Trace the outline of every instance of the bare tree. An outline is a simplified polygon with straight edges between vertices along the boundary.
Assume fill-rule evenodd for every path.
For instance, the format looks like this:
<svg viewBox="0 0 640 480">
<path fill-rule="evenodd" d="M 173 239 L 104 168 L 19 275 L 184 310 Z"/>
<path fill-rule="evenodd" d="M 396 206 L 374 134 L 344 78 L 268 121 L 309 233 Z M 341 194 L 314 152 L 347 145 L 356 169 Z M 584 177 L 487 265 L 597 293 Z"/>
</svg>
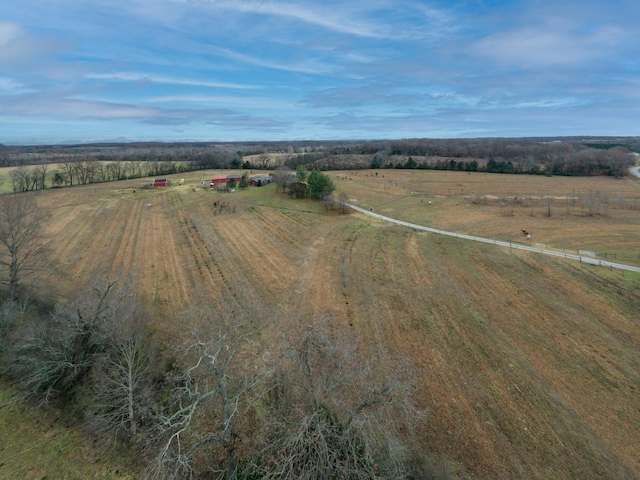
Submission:
<svg viewBox="0 0 640 480">
<path fill-rule="evenodd" d="M 152 382 L 157 369 L 155 345 L 146 326 L 146 317 L 138 312 L 121 319 L 113 319 L 109 328 L 110 332 L 108 349 L 98 361 L 93 376 L 93 390 L 95 401 L 91 407 L 90 422 L 93 431 L 101 438 L 109 440 L 135 440 L 141 430 L 147 428 L 154 429 L 152 424 L 155 413 L 155 395 Z M 141 444 L 146 440 L 141 438 Z"/>
<path fill-rule="evenodd" d="M 43 237 L 43 231 L 44 223 L 47 217 L 46 213 L 37 206 L 36 198 L 32 195 L 21 194 L 19 195 L 14 194 L 0 197 L 0 264 L 7 268 L 9 293 L 11 299 L 17 299 L 20 285 L 23 277 L 34 272 L 41 266 L 40 257 L 44 250 Z"/>
<path fill-rule="evenodd" d="M 345 192 L 341 192 L 338 196 L 338 201 L 341 206 L 341 211 L 342 213 L 346 213 L 349 208 L 348 205 L 349 201 L 349 197 L 348 196 Z"/>
<path fill-rule="evenodd" d="M 286 193 L 287 186 L 295 180 L 295 175 L 293 171 L 289 168 L 284 166 L 278 166 L 273 173 L 274 182 L 282 189 L 282 193 Z"/>
<path fill-rule="evenodd" d="M 80 161 L 75 163 L 75 171 L 78 183 L 84 185 L 93 182 L 97 172 L 97 161 Z"/>
<path fill-rule="evenodd" d="M 242 401 L 250 389 L 258 383 L 260 375 L 251 375 L 242 370 L 239 359 L 243 345 L 249 341 L 250 335 L 243 330 L 244 318 L 222 319 L 215 332 L 205 339 L 196 331 L 192 331 L 194 341 L 187 349 L 187 353 L 194 355 L 194 364 L 185 371 L 184 379 L 174 390 L 174 407 L 161 417 L 165 441 L 152 466 L 151 475 L 170 479 L 193 475 L 196 470 L 206 466 L 196 464 L 196 457 L 206 458 L 207 470 L 216 472 L 217 478 L 234 478 L 238 467 L 236 452 L 238 439 L 237 424 L 247 406 Z"/>
<path fill-rule="evenodd" d="M 77 173 L 76 163 L 67 161 L 60 165 L 61 169 L 61 174 L 64 179 L 66 186 L 74 186 L 74 179 Z"/>
<path fill-rule="evenodd" d="M 269 156 L 270 155 L 262 153 L 258 158 L 258 168 L 265 169 L 269 168 L 271 164 L 271 161 Z"/>
<path fill-rule="evenodd" d="M 54 399 L 66 398 L 87 379 L 98 358 L 108 350 L 111 333 L 111 321 L 125 316 L 121 311 L 126 290 L 115 292 L 115 288 L 118 278 L 98 282 L 92 287 L 90 295 L 68 304 L 61 304 L 50 316 L 43 318 L 35 318 L 21 326 L 21 330 L 15 335 L 13 352 L 11 352 L 8 371 L 15 380 L 18 388 L 28 396 L 35 397 L 45 404 Z"/>
<path fill-rule="evenodd" d="M 28 191 L 31 183 L 31 176 L 30 171 L 23 166 L 20 166 L 12 170 L 9 175 L 12 183 L 12 188 L 14 193 L 23 192 Z"/>
<path fill-rule="evenodd" d="M 326 316 L 318 318 L 312 325 L 303 325 L 298 333 L 287 338 L 282 363 L 275 369 L 265 401 L 268 412 L 261 437 L 265 441 L 257 463 L 251 461 L 249 474 L 265 478 L 300 479 L 343 478 L 405 478 L 405 450 L 393 432 L 412 417 L 413 421 L 418 414 L 409 401 L 409 386 L 402 381 L 405 375 L 398 371 L 389 372 L 384 364 L 375 364 L 362 359 L 355 343 L 329 335 L 327 326 L 331 318 Z M 386 420 L 393 418 L 394 424 Z"/>
<path fill-rule="evenodd" d="M 41 164 L 43 165 L 38 165 L 33 168 L 33 174 L 35 178 L 36 184 L 36 189 L 46 189 L 46 182 L 48 167 L 49 166 L 45 164 Z"/>
</svg>

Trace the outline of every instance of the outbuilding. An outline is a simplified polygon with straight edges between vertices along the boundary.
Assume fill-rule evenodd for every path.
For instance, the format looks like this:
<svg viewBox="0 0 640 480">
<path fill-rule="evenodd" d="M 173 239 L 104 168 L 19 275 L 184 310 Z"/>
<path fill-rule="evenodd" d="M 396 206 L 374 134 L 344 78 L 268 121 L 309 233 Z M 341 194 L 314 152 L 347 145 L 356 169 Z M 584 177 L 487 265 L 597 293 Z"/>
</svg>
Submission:
<svg viewBox="0 0 640 480">
<path fill-rule="evenodd" d="M 265 176 L 256 176 L 251 178 L 249 182 L 250 185 L 255 186 L 261 186 L 266 185 L 272 183 L 273 179 L 273 175 L 267 175 Z"/>
<path fill-rule="evenodd" d="M 170 180 L 166 178 L 158 178 L 154 180 L 153 187 L 160 187 L 169 186 L 170 184 Z"/>
<path fill-rule="evenodd" d="M 216 187 L 220 185 L 228 184 L 233 181 L 237 184 L 241 181 L 243 175 L 237 174 L 231 174 L 224 177 L 215 177 L 211 179 L 210 187 Z"/>
<path fill-rule="evenodd" d="M 220 185 L 226 184 L 228 182 L 228 178 L 226 177 L 213 177 L 210 183 L 210 187 L 214 187 Z"/>
</svg>

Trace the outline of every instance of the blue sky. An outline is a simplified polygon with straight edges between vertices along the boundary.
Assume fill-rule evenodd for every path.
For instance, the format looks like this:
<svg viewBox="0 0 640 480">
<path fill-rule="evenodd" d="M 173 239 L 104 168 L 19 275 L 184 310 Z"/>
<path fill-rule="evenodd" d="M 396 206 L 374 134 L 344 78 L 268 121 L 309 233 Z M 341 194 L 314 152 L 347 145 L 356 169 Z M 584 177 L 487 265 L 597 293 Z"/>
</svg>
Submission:
<svg viewBox="0 0 640 480">
<path fill-rule="evenodd" d="M 402 0 L 281 1 L 187 0 L 25 0 L 0 3 L 0 144 L 154 140 L 169 141 L 217 141 L 447 137 L 605 135 L 640 135 L 640 3 L 636 0 L 589 1 L 533 0 L 406 1 Z"/>
</svg>

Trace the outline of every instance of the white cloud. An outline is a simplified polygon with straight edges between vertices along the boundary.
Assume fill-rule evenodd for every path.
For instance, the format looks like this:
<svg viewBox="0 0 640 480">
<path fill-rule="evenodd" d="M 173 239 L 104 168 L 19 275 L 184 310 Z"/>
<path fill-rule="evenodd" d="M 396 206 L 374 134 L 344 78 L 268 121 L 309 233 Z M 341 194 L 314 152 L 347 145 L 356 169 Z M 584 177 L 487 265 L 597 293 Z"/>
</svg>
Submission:
<svg viewBox="0 0 640 480">
<path fill-rule="evenodd" d="M 350 18 L 343 13 L 349 10 L 348 4 L 323 6 L 318 4 L 308 5 L 280 2 L 250 1 L 207 0 L 208 4 L 213 7 L 226 10 L 231 10 L 239 13 L 269 15 L 287 18 L 322 27 L 336 32 L 365 37 L 379 38 L 386 36 L 374 25 Z M 193 4 L 188 0 L 184 3 Z"/>
<path fill-rule="evenodd" d="M 290 108 L 294 106 L 294 102 L 286 101 L 282 101 L 267 97 L 235 96 L 201 95 L 167 95 L 163 96 L 151 97 L 144 100 L 144 102 L 153 104 L 158 103 L 192 103 L 202 105 L 221 104 L 231 106 L 258 108 Z"/>
<path fill-rule="evenodd" d="M 437 9 L 424 6 L 421 2 L 407 1 L 348 1 L 328 1 L 318 2 L 310 1 L 236 0 L 172 0 L 191 8 L 205 8 L 246 15 L 252 14 L 273 17 L 322 28 L 336 33 L 371 39 L 419 38 L 436 35 L 449 19 L 449 15 Z"/>
<path fill-rule="evenodd" d="M 72 117 L 106 119 L 123 119 L 142 118 L 158 114 L 159 110 L 154 108 L 131 105 L 74 98 L 54 97 L 45 97 L 37 95 L 22 95 L 15 97 L 0 99 L 0 108 L 6 113 L 25 116 L 48 117 L 55 113 L 56 116 L 64 118 Z"/>
<path fill-rule="evenodd" d="M 259 86 L 246 84 L 219 82 L 204 80 L 181 78 L 169 77 L 160 75 L 144 73 L 137 73 L 117 72 L 119 73 L 97 74 L 87 74 L 85 77 L 89 79 L 110 80 L 116 81 L 139 82 L 148 82 L 160 84 L 182 85 L 191 86 L 198 86 L 216 88 L 237 89 L 248 90 L 262 88 Z"/>
<path fill-rule="evenodd" d="M 549 19 L 541 24 L 517 27 L 488 36 L 480 40 L 472 47 L 472 51 L 482 56 L 490 58 L 504 65 L 531 68 L 583 65 L 600 59 L 605 60 L 620 45 L 626 41 L 628 36 L 624 30 L 615 26 L 600 26 L 596 28 L 584 29 L 568 20 Z"/>
<path fill-rule="evenodd" d="M 224 48 L 215 48 L 216 51 L 227 57 L 241 62 L 246 64 L 284 71 L 293 72 L 313 74 L 327 74 L 335 70 L 335 67 L 312 59 L 307 59 L 306 61 L 298 62 L 276 61 L 249 55 Z"/>
<path fill-rule="evenodd" d="M 32 91 L 24 86 L 23 84 L 11 78 L 5 77 L 0 77 L 0 95 L 13 95 L 25 93 Z"/>
<path fill-rule="evenodd" d="M 7 67 L 49 54 L 57 50 L 60 46 L 59 42 L 48 39 L 40 38 L 29 33 L 20 24 L 9 22 L 0 22 L 0 66 Z"/>
</svg>

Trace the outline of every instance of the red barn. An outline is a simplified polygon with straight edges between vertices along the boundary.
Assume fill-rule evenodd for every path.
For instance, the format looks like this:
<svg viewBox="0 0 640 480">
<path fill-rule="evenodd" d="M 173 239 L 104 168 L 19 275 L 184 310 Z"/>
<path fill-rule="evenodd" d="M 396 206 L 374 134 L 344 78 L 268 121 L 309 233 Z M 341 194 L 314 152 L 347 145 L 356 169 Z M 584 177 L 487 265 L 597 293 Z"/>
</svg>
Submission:
<svg viewBox="0 0 640 480">
<path fill-rule="evenodd" d="M 210 187 L 214 187 L 218 185 L 226 184 L 228 182 L 228 178 L 226 177 L 215 177 L 211 179 Z"/>
<path fill-rule="evenodd" d="M 216 187 L 216 186 L 230 183 L 232 180 L 236 182 L 236 184 L 239 183 L 242 178 L 242 175 L 238 174 L 231 174 L 224 177 L 216 177 L 212 178 L 210 185 L 210 187 Z"/>
<path fill-rule="evenodd" d="M 157 178 L 156 180 L 155 178 L 153 185 L 154 187 L 158 187 L 169 186 L 170 184 L 170 180 L 165 178 Z"/>
</svg>

